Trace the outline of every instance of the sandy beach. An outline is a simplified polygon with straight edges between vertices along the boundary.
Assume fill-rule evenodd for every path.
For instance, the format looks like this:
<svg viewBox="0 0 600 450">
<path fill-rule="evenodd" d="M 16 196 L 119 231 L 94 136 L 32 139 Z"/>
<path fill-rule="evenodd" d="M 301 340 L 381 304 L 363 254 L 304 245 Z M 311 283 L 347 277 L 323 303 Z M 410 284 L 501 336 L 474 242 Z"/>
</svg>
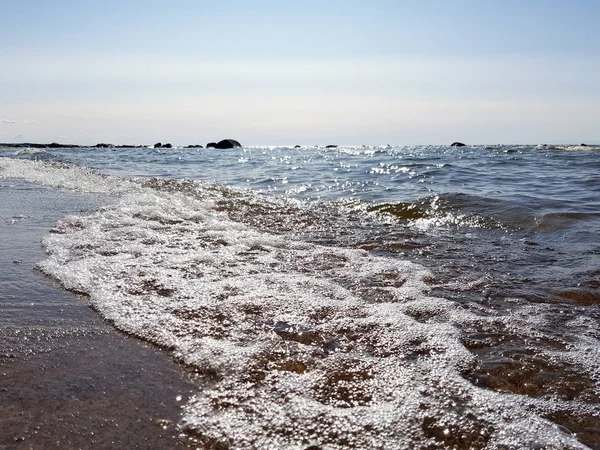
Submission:
<svg viewBox="0 0 600 450">
<path fill-rule="evenodd" d="M 171 360 L 165 352 L 121 333 L 102 321 L 89 307 L 85 298 L 68 293 L 35 269 L 35 264 L 45 257 L 40 242 L 61 215 L 91 207 L 88 199 L 76 194 L 62 193 L 12 181 L 10 188 L 2 185 L 2 202 L 0 206 L 0 261 L 3 271 L 0 281 L 0 302 L 3 313 L 0 319 L 0 421 L 2 428 L 0 435 L 0 449 L 155 449 L 188 448 L 188 444 L 178 437 L 176 425 L 180 418 L 180 407 L 187 399 L 193 387 L 185 372 Z M 20 199 L 17 203 L 13 195 L 17 191 Z"/>
</svg>

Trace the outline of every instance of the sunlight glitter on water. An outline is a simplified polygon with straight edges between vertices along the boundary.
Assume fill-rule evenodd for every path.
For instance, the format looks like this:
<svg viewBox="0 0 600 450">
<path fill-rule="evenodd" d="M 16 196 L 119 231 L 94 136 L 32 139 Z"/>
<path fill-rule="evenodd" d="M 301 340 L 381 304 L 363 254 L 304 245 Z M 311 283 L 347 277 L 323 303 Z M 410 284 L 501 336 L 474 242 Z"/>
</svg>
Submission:
<svg viewBox="0 0 600 450">
<path fill-rule="evenodd" d="M 39 266 L 71 290 L 89 295 L 95 309 L 118 328 L 169 349 L 181 363 L 194 368 L 201 391 L 186 404 L 182 427 L 207 446 L 291 448 L 407 448 L 425 445 L 462 448 L 499 448 L 541 445 L 562 448 L 585 448 L 555 422 L 578 432 L 589 415 L 597 415 L 598 379 L 597 313 L 581 305 L 564 314 L 548 300 L 518 297 L 523 291 L 521 277 L 492 271 L 515 265 L 508 259 L 515 248 L 532 263 L 546 264 L 552 253 L 532 240 L 515 239 L 520 225 L 488 215 L 491 207 L 501 211 L 505 204 L 472 195 L 434 195 L 415 202 L 390 202 L 378 205 L 361 202 L 316 203 L 260 195 L 211 183 L 157 179 L 144 180 L 101 175 L 77 167 L 36 162 L 0 160 L 5 177 L 19 177 L 61 188 L 114 194 L 119 200 L 91 215 L 64 218 L 44 242 L 50 257 Z M 579 438 L 593 443 L 593 427 L 582 427 Z M 471 267 L 468 259 L 481 255 L 481 264 Z M 361 182 L 363 193 L 377 185 Z M 567 319 L 557 328 L 557 317 Z M 412 256 L 410 262 L 398 252 Z"/>
</svg>

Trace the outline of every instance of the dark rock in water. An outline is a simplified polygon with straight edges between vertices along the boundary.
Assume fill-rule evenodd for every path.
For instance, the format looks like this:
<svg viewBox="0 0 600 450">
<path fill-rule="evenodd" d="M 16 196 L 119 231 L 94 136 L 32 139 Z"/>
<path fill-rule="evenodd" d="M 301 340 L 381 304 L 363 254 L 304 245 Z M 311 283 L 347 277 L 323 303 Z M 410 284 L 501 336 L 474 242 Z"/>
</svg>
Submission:
<svg viewBox="0 0 600 450">
<path fill-rule="evenodd" d="M 14 148 L 31 147 L 30 145 L 23 143 L 0 143 L 0 147 L 7 148 Z"/>
<path fill-rule="evenodd" d="M 171 143 L 167 143 L 163 145 L 162 144 L 162 148 L 171 148 L 173 147 Z"/>
<path fill-rule="evenodd" d="M 242 146 L 238 141 L 231 139 L 224 139 L 215 144 L 215 148 L 222 149 L 229 149 L 233 148 L 242 147 Z"/>
<path fill-rule="evenodd" d="M 203 148 L 203 146 L 198 144 L 192 144 L 194 145 L 189 145 L 185 147 L 187 148 Z"/>
<path fill-rule="evenodd" d="M 48 144 L 47 143 L 46 148 L 78 148 L 81 146 L 70 144 L 62 144 L 54 142 L 55 143 Z"/>
<path fill-rule="evenodd" d="M 326 148 L 337 148 L 338 146 L 339 145 L 335 145 L 331 144 L 333 145 L 326 145 L 325 149 Z"/>
<path fill-rule="evenodd" d="M 81 146 L 73 144 L 62 144 L 54 142 L 50 144 L 28 143 L 4 143 L 0 144 L 1 147 L 16 148 L 37 148 L 41 149 L 48 148 L 81 148 Z"/>
<path fill-rule="evenodd" d="M 451 146 L 456 147 L 463 147 L 467 145 L 461 142 L 455 142 L 451 144 Z"/>
<path fill-rule="evenodd" d="M 213 142 L 207 143 L 206 148 L 228 149 L 239 147 L 243 147 L 242 146 L 238 141 L 231 139 L 224 139 L 226 140 L 222 140 L 217 143 Z"/>
<path fill-rule="evenodd" d="M 154 144 L 154 148 L 160 148 L 162 147 L 162 143 L 161 142 L 157 142 L 159 143 Z"/>
<path fill-rule="evenodd" d="M 583 147 L 587 147 L 588 145 L 584 143 L 581 143 L 580 146 Z"/>
<path fill-rule="evenodd" d="M 295 145 L 294 148 L 301 148 L 301 146 L 299 145 Z"/>
<path fill-rule="evenodd" d="M 105 143 L 99 143 L 95 145 L 94 148 L 113 148 L 114 146 L 113 144 Z"/>
</svg>

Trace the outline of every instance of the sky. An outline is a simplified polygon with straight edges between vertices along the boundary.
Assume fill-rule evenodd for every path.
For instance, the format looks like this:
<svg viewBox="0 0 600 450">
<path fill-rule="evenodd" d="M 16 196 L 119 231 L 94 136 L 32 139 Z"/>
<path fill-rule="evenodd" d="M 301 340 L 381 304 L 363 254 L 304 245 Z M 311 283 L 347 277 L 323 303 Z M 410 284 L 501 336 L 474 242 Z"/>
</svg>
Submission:
<svg viewBox="0 0 600 450">
<path fill-rule="evenodd" d="M 147 144 L 171 142 L 175 145 L 200 144 L 231 137 L 245 145 L 386 144 L 399 145 L 465 143 L 600 143 L 600 0 L 506 0 L 402 1 L 372 0 L 232 1 L 134 1 L 0 0 L 0 142 L 33 142 Z"/>
</svg>

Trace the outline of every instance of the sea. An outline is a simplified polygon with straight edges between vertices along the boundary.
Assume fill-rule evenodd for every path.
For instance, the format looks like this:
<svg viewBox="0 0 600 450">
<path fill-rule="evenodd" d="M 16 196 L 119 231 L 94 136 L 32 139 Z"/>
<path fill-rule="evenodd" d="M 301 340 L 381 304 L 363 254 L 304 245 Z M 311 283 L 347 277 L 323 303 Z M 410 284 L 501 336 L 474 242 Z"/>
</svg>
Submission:
<svg viewBox="0 0 600 450">
<path fill-rule="evenodd" d="M 78 305 L 90 306 L 103 321 L 121 332 L 162 349 L 161 354 L 186 370 L 195 388 L 183 401 L 177 431 L 193 439 L 197 448 L 315 450 L 366 449 L 600 449 L 600 147 L 585 146 L 515 145 L 448 146 L 247 147 L 230 149 L 176 148 L 0 148 L 0 212 L 6 224 L 55 214 L 34 245 L 42 249 L 28 276 L 51 281 Z M 5 314 L 1 326 L 27 330 L 26 309 L 13 309 Z M 32 212 L 23 198 L 43 198 Z M 68 196 L 58 210 L 52 199 Z M 3 283 L 11 283 L 11 270 L 5 270 Z M 25 233 L 11 239 L 28 239 Z"/>
</svg>

